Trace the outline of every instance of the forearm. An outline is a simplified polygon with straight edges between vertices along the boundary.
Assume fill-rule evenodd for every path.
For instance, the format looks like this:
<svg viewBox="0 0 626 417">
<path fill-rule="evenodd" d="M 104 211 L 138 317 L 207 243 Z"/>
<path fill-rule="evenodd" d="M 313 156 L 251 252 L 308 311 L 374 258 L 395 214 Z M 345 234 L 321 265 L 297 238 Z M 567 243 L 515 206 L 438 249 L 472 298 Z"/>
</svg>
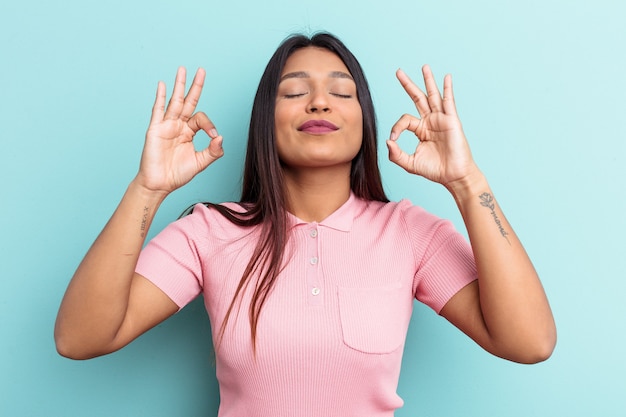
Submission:
<svg viewBox="0 0 626 417">
<path fill-rule="evenodd" d="M 90 350 L 105 346 L 113 340 L 123 321 L 127 310 L 132 279 L 139 255 L 147 233 L 156 211 L 165 197 L 162 193 L 156 194 L 149 192 L 136 183 L 132 181 L 113 215 L 89 250 L 73 276 L 60 307 L 55 328 L 55 337 L 58 346 L 80 346 Z"/>
<path fill-rule="evenodd" d="M 546 356 L 545 351 L 551 352 L 555 342 L 556 334 L 553 318 L 544 290 L 537 274 L 524 248 L 500 208 L 485 178 L 479 171 L 465 181 L 448 188 L 452 193 L 464 219 L 477 265 L 479 303 L 488 340 L 485 342 L 494 353 L 513 360 L 526 361 L 527 354 L 532 357 L 534 352 L 540 352 L 535 356 Z"/>
</svg>

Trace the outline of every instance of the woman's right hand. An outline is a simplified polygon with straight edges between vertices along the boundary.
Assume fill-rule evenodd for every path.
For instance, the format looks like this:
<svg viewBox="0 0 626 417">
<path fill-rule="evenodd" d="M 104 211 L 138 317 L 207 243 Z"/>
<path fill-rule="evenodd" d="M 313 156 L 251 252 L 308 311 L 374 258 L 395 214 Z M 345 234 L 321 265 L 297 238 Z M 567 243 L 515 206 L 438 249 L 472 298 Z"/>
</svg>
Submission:
<svg viewBox="0 0 626 417">
<path fill-rule="evenodd" d="M 139 171 L 111 218 L 85 256 L 69 284 L 59 311 L 55 327 L 56 349 L 64 356 L 76 359 L 85 359 L 115 351 L 176 312 L 178 307 L 167 294 L 135 271 L 146 233 L 160 204 L 167 194 L 188 182 L 198 173 L 223 155 L 222 141 L 213 124 L 204 113 L 195 112 L 205 78 L 205 70 L 199 69 L 188 92 L 185 96 L 186 69 L 179 68 L 172 96 L 166 108 L 166 92 L 164 83 L 159 83 L 150 123 L 147 133 Z M 193 138 L 201 129 L 210 136 L 210 144 L 200 152 L 194 149 Z"/>
<path fill-rule="evenodd" d="M 185 97 L 186 71 L 184 67 L 180 67 L 177 72 L 175 84 L 171 98 L 165 109 L 166 89 L 164 82 L 159 82 L 149 127 L 147 132 L 139 171 L 134 181 L 150 191 L 167 194 L 189 182 L 193 177 L 223 155 L 222 140 L 214 125 L 204 112 L 194 113 L 201 94 L 205 77 L 205 70 L 199 69 L 188 92 Z M 193 142 L 195 134 L 202 129 L 210 138 L 210 143 L 204 150 L 196 151 Z"/>
</svg>

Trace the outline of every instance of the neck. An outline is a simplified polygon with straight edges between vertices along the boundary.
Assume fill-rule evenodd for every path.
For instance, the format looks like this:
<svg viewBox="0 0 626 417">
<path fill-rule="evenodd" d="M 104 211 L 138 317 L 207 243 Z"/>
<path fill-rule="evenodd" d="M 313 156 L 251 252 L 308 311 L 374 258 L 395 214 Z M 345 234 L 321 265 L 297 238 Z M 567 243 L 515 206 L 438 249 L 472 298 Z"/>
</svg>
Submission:
<svg viewBox="0 0 626 417">
<path fill-rule="evenodd" d="M 292 214 L 306 222 L 320 222 L 330 215 L 345 203 L 350 195 L 350 165 L 337 167 L 292 170 L 288 168 L 284 169 L 287 197 L 287 208 Z"/>
</svg>

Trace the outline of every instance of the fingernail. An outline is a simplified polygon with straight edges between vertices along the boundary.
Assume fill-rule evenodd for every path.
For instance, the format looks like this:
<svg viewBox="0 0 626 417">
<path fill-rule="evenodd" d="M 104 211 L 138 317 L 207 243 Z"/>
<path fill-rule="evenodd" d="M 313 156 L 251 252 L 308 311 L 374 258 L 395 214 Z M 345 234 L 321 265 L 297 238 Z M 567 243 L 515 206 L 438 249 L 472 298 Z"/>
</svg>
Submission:
<svg viewBox="0 0 626 417">
<path fill-rule="evenodd" d="M 211 131 L 209 132 L 212 137 L 214 137 L 218 135 L 217 130 L 213 128 L 214 129 L 209 130 Z"/>
<path fill-rule="evenodd" d="M 395 141 L 396 140 L 396 136 L 397 136 L 395 132 L 391 132 L 390 139 L 391 141 Z"/>
</svg>

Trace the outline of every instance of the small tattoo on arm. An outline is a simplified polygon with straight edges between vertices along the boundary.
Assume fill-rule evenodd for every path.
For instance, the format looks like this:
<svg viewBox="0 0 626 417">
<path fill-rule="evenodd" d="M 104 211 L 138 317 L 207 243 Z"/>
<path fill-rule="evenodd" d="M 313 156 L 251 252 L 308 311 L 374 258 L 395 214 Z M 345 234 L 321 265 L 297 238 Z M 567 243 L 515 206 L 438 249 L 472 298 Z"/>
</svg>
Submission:
<svg viewBox="0 0 626 417">
<path fill-rule="evenodd" d="M 145 206 L 143 210 L 143 215 L 140 228 L 141 232 L 141 237 L 145 237 L 145 235 L 147 224 L 148 217 L 149 211 L 149 207 L 147 206 Z"/>
<path fill-rule="evenodd" d="M 507 241 L 510 246 L 510 242 L 507 236 L 509 233 L 503 228 L 502 224 L 495 211 L 495 202 L 493 196 L 489 193 L 485 192 L 479 196 L 481 201 L 481 205 L 490 209 L 491 210 L 491 214 L 495 222 L 498 227 L 501 234 Z"/>
</svg>

